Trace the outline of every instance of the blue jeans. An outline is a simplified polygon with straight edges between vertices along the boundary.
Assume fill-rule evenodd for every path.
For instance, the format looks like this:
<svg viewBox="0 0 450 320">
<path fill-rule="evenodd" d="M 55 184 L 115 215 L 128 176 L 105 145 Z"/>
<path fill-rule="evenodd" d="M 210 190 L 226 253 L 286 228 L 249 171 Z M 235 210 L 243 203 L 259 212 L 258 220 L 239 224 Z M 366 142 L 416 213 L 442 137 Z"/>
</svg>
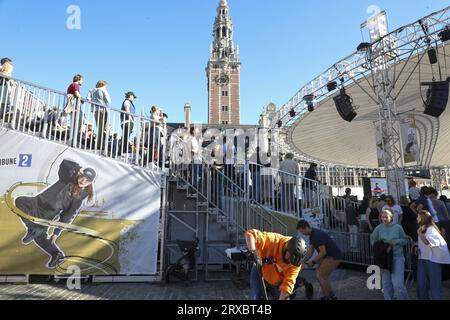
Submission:
<svg viewBox="0 0 450 320">
<path fill-rule="evenodd" d="M 432 262 L 428 260 L 418 260 L 417 279 L 417 294 L 419 300 L 442 300 L 442 265 L 437 263 Z"/>
<path fill-rule="evenodd" d="M 399 255 L 393 257 L 393 268 L 391 273 L 389 270 L 383 269 L 382 272 L 382 280 L 384 292 L 384 296 L 385 300 L 394 300 L 394 292 L 396 295 L 398 300 L 408 300 L 409 298 L 408 293 L 405 286 L 404 279 L 405 263 L 405 259 L 403 255 Z"/>
<path fill-rule="evenodd" d="M 201 192 L 202 174 L 202 164 L 193 163 L 191 168 L 192 178 L 192 186 L 199 192 Z"/>
<path fill-rule="evenodd" d="M 251 271 L 250 280 L 250 300 L 255 301 L 260 301 L 265 299 L 264 296 L 264 289 L 262 285 L 262 281 L 260 276 L 255 266 L 254 266 Z M 280 295 L 280 292 L 278 288 L 276 288 L 272 287 L 273 290 L 271 291 L 274 296 L 278 299 Z"/>
</svg>

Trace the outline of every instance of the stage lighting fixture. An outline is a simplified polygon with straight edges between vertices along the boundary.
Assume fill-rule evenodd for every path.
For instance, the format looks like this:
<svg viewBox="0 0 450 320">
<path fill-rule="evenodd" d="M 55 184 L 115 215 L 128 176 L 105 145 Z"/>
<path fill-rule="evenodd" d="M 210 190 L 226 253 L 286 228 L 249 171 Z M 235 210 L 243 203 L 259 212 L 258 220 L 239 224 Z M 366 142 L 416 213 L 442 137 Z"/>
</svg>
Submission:
<svg viewBox="0 0 450 320">
<path fill-rule="evenodd" d="M 331 81 L 333 82 L 329 82 L 327 85 L 328 92 L 334 91 L 337 87 L 337 82 L 335 81 Z"/>
<path fill-rule="evenodd" d="M 360 52 L 364 52 L 368 51 L 371 47 L 371 44 L 366 42 L 362 42 L 364 43 L 359 44 L 357 48 L 357 51 Z"/>
<path fill-rule="evenodd" d="M 431 63 L 432 65 L 437 63 L 438 61 L 437 53 L 435 49 L 434 48 L 430 48 L 428 51 L 428 56 L 430 61 L 430 65 Z"/>
<path fill-rule="evenodd" d="M 446 41 L 450 40 L 450 27 L 448 26 L 447 25 L 446 29 L 439 33 L 439 36 L 442 42 L 446 42 Z"/>
<path fill-rule="evenodd" d="M 420 84 L 423 86 L 428 86 L 427 94 L 425 104 L 425 114 L 431 116 L 438 118 L 446 109 L 449 98 L 449 90 L 450 78 L 448 78 L 447 81 L 441 81 L 425 82 Z"/>
<path fill-rule="evenodd" d="M 294 118 L 296 116 L 296 112 L 294 108 L 292 108 L 289 113 L 291 118 Z"/>
<path fill-rule="evenodd" d="M 305 102 L 308 108 L 309 113 L 310 112 L 313 112 L 315 109 L 313 99 L 314 101 L 315 97 L 313 94 L 310 94 L 305 96 L 304 95 L 303 99 Z"/>
<path fill-rule="evenodd" d="M 357 116 L 357 114 L 354 107 L 352 98 L 348 95 L 347 96 L 345 88 L 342 88 L 339 95 L 338 95 L 333 98 L 338 112 L 342 119 L 348 122 L 352 122 L 355 117 Z"/>
</svg>

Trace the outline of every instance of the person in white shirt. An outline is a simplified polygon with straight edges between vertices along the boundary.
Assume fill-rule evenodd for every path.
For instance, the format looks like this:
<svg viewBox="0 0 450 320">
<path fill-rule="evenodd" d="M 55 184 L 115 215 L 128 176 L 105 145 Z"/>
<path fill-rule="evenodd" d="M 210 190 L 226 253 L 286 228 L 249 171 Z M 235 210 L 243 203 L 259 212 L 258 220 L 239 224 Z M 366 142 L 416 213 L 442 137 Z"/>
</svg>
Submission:
<svg viewBox="0 0 450 320">
<path fill-rule="evenodd" d="M 419 227 L 418 231 L 419 239 L 418 237 L 419 257 L 417 275 L 417 291 L 419 300 L 442 300 L 442 264 L 450 264 L 450 255 L 447 244 L 433 220 L 431 213 L 424 210 L 419 213 L 418 218 Z"/>
<path fill-rule="evenodd" d="M 402 207 L 397 204 L 396 203 L 395 199 L 391 196 L 387 196 L 385 200 L 386 204 L 387 205 L 383 206 L 382 211 L 389 209 L 393 212 L 394 216 L 392 223 L 395 224 L 402 224 L 402 220 L 403 212 Z"/>
<path fill-rule="evenodd" d="M 190 130 L 190 136 L 188 142 L 188 148 L 191 152 L 191 162 L 192 170 L 191 168 L 192 180 L 192 186 L 198 190 L 201 185 L 202 161 L 202 151 L 200 147 L 200 144 L 198 140 L 199 130 L 198 128 L 192 127 Z"/>
<path fill-rule="evenodd" d="M 87 97 L 87 100 L 92 103 L 92 112 L 94 113 L 95 119 L 97 126 L 97 137 L 99 137 L 97 143 L 97 150 L 106 150 L 108 142 L 109 132 L 107 132 L 109 127 L 108 122 L 108 108 L 111 103 L 111 98 L 107 90 L 108 83 L 104 80 L 101 80 L 96 83 L 96 88 L 90 90 Z"/>
</svg>

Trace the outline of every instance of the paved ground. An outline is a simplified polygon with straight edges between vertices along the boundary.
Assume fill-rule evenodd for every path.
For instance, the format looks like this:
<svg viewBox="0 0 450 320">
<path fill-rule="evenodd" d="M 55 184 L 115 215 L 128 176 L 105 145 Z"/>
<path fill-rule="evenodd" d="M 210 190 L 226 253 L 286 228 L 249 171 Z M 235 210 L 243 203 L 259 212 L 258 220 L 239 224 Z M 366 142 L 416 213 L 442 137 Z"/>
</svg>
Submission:
<svg viewBox="0 0 450 320">
<path fill-rule="evenodd" d="M 179 300 L 247 300 L 248 288 L 237 286 L 230 281 L 220 281 L 218 282 L 202 282 L 194 283 L 188 286 L 174 284 L 163 286 L 156 284 L 82 284 L 82 291 L 71 291 L 65 288 L 65 284 L 52 282 L 36 284 L 22 285 L 0 284 L 0 300 L 7 300 L 45 299 L 54 300 Z M 366 286 L 367 276 L 361 272 L 345 270 L 337 270 L 333 276 L 334 289 L 340 300 L 383 300 L 382 292 L 368 290 Z M 446 281 L 444 285 L 444 291 L 445 299 L 450 300 L 450 282 Z M 309 280 L 313 282 L 314 276 L 312 271 L 308 270 L 302 274 Z M 408 287 L 412 299 L 416 299 L 415 291 L 413 286 Z M 317 299 L 321 295 L 317 282 L 314 285 Z M 306 299 L 301 291 L 297 299 L 302 300 Z"/>
</svg>

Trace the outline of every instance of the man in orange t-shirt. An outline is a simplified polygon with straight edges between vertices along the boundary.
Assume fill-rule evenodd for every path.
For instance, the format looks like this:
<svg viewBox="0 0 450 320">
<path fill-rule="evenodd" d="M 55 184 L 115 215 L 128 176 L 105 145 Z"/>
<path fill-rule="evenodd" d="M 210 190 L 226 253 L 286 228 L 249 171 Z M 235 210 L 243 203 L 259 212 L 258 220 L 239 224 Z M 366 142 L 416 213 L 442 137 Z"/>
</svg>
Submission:
<svg viewBox="0 0 450 320">
<path fill-rule="evenodd" d="M 265 282 L 274 288 L 279 300 L 287 300 L 292 294 L 303 263 L 307 253 L 307 244 L 303 239 L 295 237 L 287 237 L 279 234 L 273 233 L 262 232 L 258 230 L 248 230 L 245 234 L 248 249 L 253 256 L 257 265 L 262 268 L 262 277 Z M 251 271 L 250 286 L 250 300 L 264 300 L 265 295 L 261 277 L 256 264 Z"/>
</svg>

